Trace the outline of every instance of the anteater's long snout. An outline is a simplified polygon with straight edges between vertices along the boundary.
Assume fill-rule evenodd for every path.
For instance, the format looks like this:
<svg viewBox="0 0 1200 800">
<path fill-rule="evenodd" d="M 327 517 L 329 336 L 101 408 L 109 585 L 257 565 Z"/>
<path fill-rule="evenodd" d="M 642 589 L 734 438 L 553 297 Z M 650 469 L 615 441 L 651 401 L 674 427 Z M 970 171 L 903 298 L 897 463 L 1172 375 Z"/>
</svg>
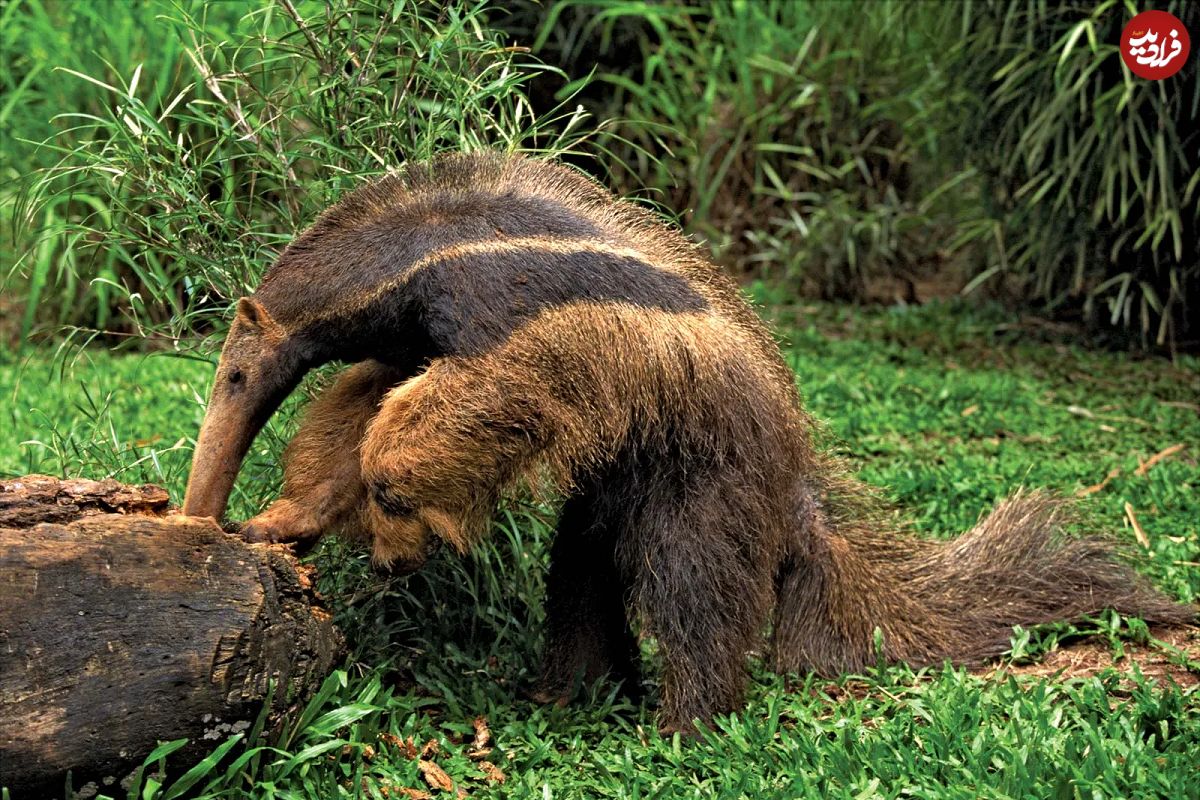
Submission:
<svg viewBox="0 0 1200 800">
<path fill-rule="evenodd" d="M 229 408 L 233 404 L 219 400 L 215 396 L 221 387 L 214 387 L 214 399 L 210 403 L 198 439 L 183 505 L 183 514 L 210 517 L 220 520 L 224 513 L 241 464 L 261 424 L 256 427 L 253 423 L 254 414 L 246 413 L 249 409 Z"/>
<path fill-rule="evenodd" d="M 242 298 L 238 303 L 236 316 L 225 342 L 205 417 L 198 439 L 183 505 L 184 514 L 221 519 L 226 509 L 238 472 L 254 438 L 290 391 L 295 387 L 305 370 L 304 362 L 297 354 L 300 348 L 272 318 L 264 307 L 252 298 Z"/>
</svg>

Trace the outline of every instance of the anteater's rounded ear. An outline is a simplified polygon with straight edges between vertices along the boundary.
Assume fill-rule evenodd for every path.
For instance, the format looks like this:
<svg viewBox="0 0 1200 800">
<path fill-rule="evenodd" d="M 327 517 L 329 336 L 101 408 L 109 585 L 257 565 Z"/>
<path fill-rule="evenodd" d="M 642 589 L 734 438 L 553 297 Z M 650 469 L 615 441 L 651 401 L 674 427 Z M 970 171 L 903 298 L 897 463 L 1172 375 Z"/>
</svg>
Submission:
<svg viewBox="0 0 1200 800">
<path fill-rule="evenodd" d="M 282 338 L 285 334 L 282 327 L 274 320 L 266 309 L 259 301 L 247 296 L 239 299 L 237 304 L 236 315 L 245 324 L 273 338 Z"/>
<path fill-rule="evenodd" d="M 250 297 L 243 297 L 238 300 L 236 312 L 239 317 L 246 323 L 256 327 L 260 326 L 260 320 L 267 315 L 265 310 L 259 302 Z"/>
</svg>

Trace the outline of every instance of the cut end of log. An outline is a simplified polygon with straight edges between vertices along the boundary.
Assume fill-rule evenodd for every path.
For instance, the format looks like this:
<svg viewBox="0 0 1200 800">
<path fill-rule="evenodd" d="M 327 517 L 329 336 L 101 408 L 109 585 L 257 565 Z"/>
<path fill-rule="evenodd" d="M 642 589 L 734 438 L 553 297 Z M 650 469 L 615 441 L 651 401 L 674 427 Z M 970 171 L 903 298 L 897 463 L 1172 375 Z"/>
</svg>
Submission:
<svg viewBox="0 0 1200 800">
<path fill-rule="evenodd" d="M 156 486 L 128 486 L 112 481 L 62 481 L 42 476 L 0 481 L 0 706 L 0 783 L 22 798 L 44 790 L 61 791 L 65 771 L 71 770 L 75 781 L 124 777 L 160 741 L 187 737 L 196 756 L 239 726 L 253 721 L 270 695 L 274 712 L 307 700 L 342 656 L 343 640 L 311 588 L 311 582 L 285 547 L 249 544 L 221 530 L 212 519 L 159 515 L 167 511 L 167 492 Z"/>
</svg>

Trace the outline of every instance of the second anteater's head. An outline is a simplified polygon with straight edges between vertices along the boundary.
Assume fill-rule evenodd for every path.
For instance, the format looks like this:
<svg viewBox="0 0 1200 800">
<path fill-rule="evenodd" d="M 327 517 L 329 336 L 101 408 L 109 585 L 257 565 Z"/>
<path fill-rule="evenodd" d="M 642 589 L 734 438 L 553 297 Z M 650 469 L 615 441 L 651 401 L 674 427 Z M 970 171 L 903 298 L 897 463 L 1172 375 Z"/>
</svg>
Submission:
<svg viewBox="0 0 1200 800">
<path fill-rule="evenodd" d="M 291 335 L 275 320 L 260 301 L 251 296 L 239 299 L 235 318 L 225 341 L 204 422 L 197 443 L 183 507 L 184 514 L 221 518 L 242 462 L 255 436 L 284 399 L 297 384 L 311 363 L 312 349 L 303 337 Z"/>
</svg>

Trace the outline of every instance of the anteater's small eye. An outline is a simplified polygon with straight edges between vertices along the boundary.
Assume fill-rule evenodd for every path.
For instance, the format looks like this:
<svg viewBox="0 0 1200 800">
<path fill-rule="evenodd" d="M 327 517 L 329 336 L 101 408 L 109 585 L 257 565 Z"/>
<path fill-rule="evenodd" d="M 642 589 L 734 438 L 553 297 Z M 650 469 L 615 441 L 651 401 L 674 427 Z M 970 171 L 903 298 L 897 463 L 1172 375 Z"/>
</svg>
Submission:
<svg viewBox="0 0 1200 800">
<path fill-rule="evenodd" d="M 244 375 L 240 369 L 235 368 L 230 373 L 228 379 L 231 384 L 237 384 L 243 381 Z"/>
</svg>

